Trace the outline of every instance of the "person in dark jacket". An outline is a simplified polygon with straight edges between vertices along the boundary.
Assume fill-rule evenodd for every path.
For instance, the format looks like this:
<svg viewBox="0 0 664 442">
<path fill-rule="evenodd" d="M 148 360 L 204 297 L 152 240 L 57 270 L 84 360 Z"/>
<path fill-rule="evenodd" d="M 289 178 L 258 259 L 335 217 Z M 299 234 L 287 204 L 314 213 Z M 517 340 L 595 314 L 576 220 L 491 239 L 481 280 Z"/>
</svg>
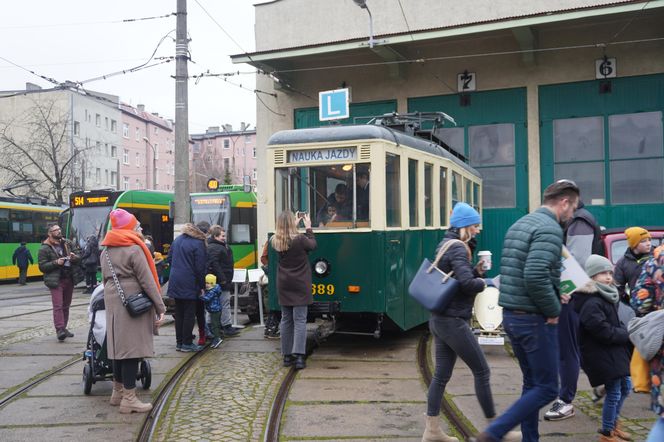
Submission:
<svg viewBox="0 0 664 442">
<path fill-rule="evenodd" d="M 174 240 L 170 248 L 167 260 L 170 264 L 170 277 L 168 287 L 168 296 L 175 300 L 176 350 L 188 352 L 198 351 L 202 348 L 192 342 L 192 335 L 196 314 L 196 309 L 199 302 L 199 296 L 203 293 L 207 263 L 207 255 L 205 243 L 205 234 L 191 223 L 186 223 L 181 230 L 181 235 Z"/>
<path fill-rule="evenodd" d="M 560 352 L 559 369 L 560 386 L 558 398 L 544 416 L 545 420 L 556 421 L 574 417 L 575 411 L 572 402 L 576 395 L 580 364 L 580 357 L 578 339 L 579 318 L 572 306 L 573 298 L 570 302 L 562 304 L 558 327 L 559 331 L 559 348 Z M 563 234 L 565 246 L 580 265 L 583 265 L 591 254 L 603 256 L 604 252 L 600 227 L 593 215 L 586 209 L 582 201 L 579 201 L 578 207 L 566 225 Z M 599 400 L 602 395 L 598 387 L 594 391 Z"/>
<path fill-rule="evenodd" d="M 303 218 L 305 233 L 299 234 L 297 228 L 297 222 L 294 214 L 288 211 L 284 211 L 278 216 L 275 234 L 270 239 L 272 247 L 278 252 L 277 283 L 278 297 L 282 312 L 281 327 L 281 346 L 283 357 L 283 365 L 287 367 L 294 365 L 298 370 L 306 367 L 305 359 L 306 343 L 306 323 L 308 307 L 313 301 L 311 290 L 312 279 L 311 268 L 308 258 L 308 253 L 316 248 L 317 244 L 311 226 L 310 216 L 306 213 Z"/>
<path fill-rule="evenodd" d="M 631 440 L 630 435 L 624 431 L 618 418 L 623 404 L 632 387 L 629 377 L 630 354 L 629 337 L 625 324 L 620 323 L 618 312 L 619 297 L 617 288 L 613 284 L 613 266 L 609 260 L 599 255 L 591 255 L 585 263 L 585 271 L 593 280 L 578 290 L 574 303 L 574 309 L 579 315 L 580 324 L 579 337 L 582 360 L 581 365 L 592 386 L 605 385 L 606 395 L 602 412 L 602 424 L 599 441 L 603 442 L 623 440 Z"/>
<path fill-rule="evenodd" d="M 634 288 L 640 275 L 644 263 L 652 257 L 651 250 L 651 235 L 647 230 L 640 227 L 631 227 L 625 230 L 628 246 L 623 257 L 620 258 L 616 264 L 615 271 L 615 283 L 618 289 L 621 301 L 629 305 L 630 303 L 630 297 L 626 290 L 626 284 L 630 290 Z"/>
<path fill-rule="evenodd" d="M 475 440 L 482 442 L 500 441 L 508 431 L 520 424 L 524 442 L 534 442 L 539 440 L 538 423 L 538 410 L 554 400 L 558 394 L 558 318 L 561 308 L 561 297 L 559 293 L 563 236 L 561 225 L 571 219 L 579 201 L 579 187 L 571 180 L 558 180 L 544 190 L 542 207 L 518 220 L 506 231 L 501 260 L 501 273 L 499 303 L 503 308 L 503 323 L 523 375 L 522 395 L 508 410 L 495 419 Z"/>
<path fill-rule="evenodd" d="M 44 283 L 49 289 L 52 297 L 54 326 L 56 330 L 57 339 L 61 342 L 67 338 L 75 336 L 67 328 L 69 316 L 69 309 L 71 304 L 74 286 L 83 280 L 83 272 L 80 266 L 80 256 L 72 250 L 72 245 L 70 241 L 63 239 L 61 229 L 58 225 L 51 225 L 48 229 L 48 236 L 41 245 L 38 254 L 38 263 L 40 271 L 44 274 Z"/>
<path fill-rule="evenodd" d="M 12 260 L 13 264 L 17 266 L 19 271 L 18 285 L 26 285 L 27 271 L 30 264 L 33 264 L 33 258 L 30 251 L 27 249 L 25 241 L 22 241 L 19 247 L 15 249 L 13 253 Z"/>
<path fill-rule="evenodd" d="M 438 263 L 438 267 L 446 273 L 452 271 L 461 288 L 442 313 L 432 313 L 429 323 L 429 327 L 434 338 L 435 350 L 435 370 L 428 391 L 426 425 L 422 441 L 427 442 L 439 441 L 450 442 L 459 440 L 443 433 L 439 417 L 442 399 L 447 384 L 451 377 L 457 358 L 460 357 L 470 368 L 474 376 L 476 395 L 485 416 L 490 419 L 496 415 L 490 384 L 490 369 L 482 351 L 469 325 L 475 297 L 486 288 L 487 282 L 483 278 L 482 265 L 472 266 L 471 261 L 475 237 L 480 231 L 481 218 L 479 213 L 466 203 L 459 202 L 454 207 L 450 220 L 451 228 L 447 231 L 443 240 L 438 246 L 437 255 L 449 241 L 454 241 L 444 253 Z M 520 440 L 520 435 L 512 434 L 502 440 Z"/>
<path fill-rule="evenodd" d="M 97 270 L 100 263 L 99 259 L 100 257 L 100 252 L 98 242 L 96 235 L 90 235 L 87 240 L 82 257 L 82 262 L 85 270 L 86 292 L 84 293 L 92 293 L 97 284 Z"/>
<path fill-rule="evenodd" d="M 219 285 L 221 289 L 221 325 L 224 336 L 229 337 L 236 336 L 239 332 L 232 325 L 230 302 L 233 285 L 232 281 L 234 270 L 234 261 L 233 252 L 226 242 L 226 231 L 219 225 L 213 225 L 209 231 L 209 235 L 207 249 L 208 256 L 207 263 L 208 272 L 216 276 Z"/>
<path fill-rule="evenodd" d="M 222 342 L 220 324 L 220 317 L 222 309 L 221 301 L 220 299 L 222 291 L 218 283 L 216 283 L 217 279 L 214 274 L 207 274 L 205 278 L 206 286 L 205 293 L 199 298 L 205 303 L 205 307 L 210 316 L 211 330 L 213 339 L 210 345 L 213 348 L 217 349 Z"/>
</svg>

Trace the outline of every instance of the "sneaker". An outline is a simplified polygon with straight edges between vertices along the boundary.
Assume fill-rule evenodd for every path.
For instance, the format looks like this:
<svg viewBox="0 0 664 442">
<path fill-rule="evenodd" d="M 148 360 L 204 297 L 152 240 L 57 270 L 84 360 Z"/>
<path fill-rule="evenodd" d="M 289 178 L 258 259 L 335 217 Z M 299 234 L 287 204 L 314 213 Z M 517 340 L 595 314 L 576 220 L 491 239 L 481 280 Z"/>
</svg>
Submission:
<svg viewBox="0 0 664 442">
<path fill-rule="evenodd" d="M 205 337 L 201 336 L 198 340 L 198 345 L 200 346 L 204 346 L 206 344 L 206 340 Z"/>
<path fill-rule="evenodd" d="M 69 331 L 69 330 L 65 328 L 64 331 L 65 333 L 67 338 L 75 337 L 74 336 L 74 334 Z"/>
<path fill-rule="evenodd" d="M 183 344 L 180 351 L 185 352 L 197 352 L 203 349 L 202 348 L 202 347 L 192 343 L 192 344 Z"/>
<path fill-rule="evenodd" d="M 56 333 L 58 341 L 62 342 L 66 339 L 67 335 L 64 329 L 60 329 L 56 331 Z"/>
<path fill-rule="evenodd" d="M 596 403 L 603 399 L 606 393 L 605 387 L 602 385 L 597 387 L 593 387 L 592 392 L 593 393 L 592 398 L 593 403 Z"/>
<path fill-rule="evenodd" d="M 176 347 L 176 351 L 181 352 L 182 350 L 182 344 L 177 344 Z"/>
<path fill-rule="evenodd" d="M 221 338 L 214 338 L 211 344 L 211 347 L 215 349 L 219 347 L 223 341 Z"/>
<path fill-rule="evenodd" d="M 270 330 L 266 330 L 264 334 L 264 338 L 267 339 L 280 339 L 280 336 L 279 331 Z"/>
<path fill-rule="evenodd" d="M 223 330 L 224 336 L 229 337 L 233 337 L 239 334 L 239 331 L 230 325 L 223 327 Z"/>
<path fill-rule="evenodd" d="M 558 398 L 553 404 L 550 410 L 545 413 L 544 419 L 550 421 L 554 421 L 567 419 L 573 417 L 575 413 L 573 404 L 566 403 Z"/>
</svg>

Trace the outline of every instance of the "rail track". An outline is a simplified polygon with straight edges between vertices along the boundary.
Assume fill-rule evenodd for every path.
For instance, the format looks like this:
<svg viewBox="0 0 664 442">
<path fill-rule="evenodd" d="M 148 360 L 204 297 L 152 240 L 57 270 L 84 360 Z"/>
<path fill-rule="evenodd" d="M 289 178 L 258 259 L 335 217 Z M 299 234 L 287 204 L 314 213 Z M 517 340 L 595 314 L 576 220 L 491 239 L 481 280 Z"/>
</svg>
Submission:
<svg viewBox="0 0 664 442">
<path fill-rule="evenodd" d="M 14 314 L 0 317 L 0 320 L 4 319 L 8 319 L 23 316 L 30 315 L 40 313 L 48 312 L 52 312 L 52 308 L 53 307 L 45 309 L 39 310 L 23 313 Z M 70 308 L 89 305 L 89 301 L 84 303 L 78 304 L 71 304 Z"/>
</svg>

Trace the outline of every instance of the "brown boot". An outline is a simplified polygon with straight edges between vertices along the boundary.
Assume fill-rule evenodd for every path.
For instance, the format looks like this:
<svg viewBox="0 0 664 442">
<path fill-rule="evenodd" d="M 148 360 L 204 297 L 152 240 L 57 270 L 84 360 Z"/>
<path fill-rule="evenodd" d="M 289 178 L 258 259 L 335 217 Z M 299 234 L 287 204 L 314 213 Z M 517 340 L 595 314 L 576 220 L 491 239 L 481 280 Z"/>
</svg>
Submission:
<svg viewBox="0 0 664 442">
<path fill-rule="evenodd" d="M 615 438 L 615 437 L 612 432 L 609 436 L 607 436 L 601 432 L 599 433 L 600 435 L 598 441 L 599 442 L 619 442 L 619 439 Z"/>
<path fill-rule="evenodd" d="M 615 428 L 613 431 L 613 435 L 617 438 L 624 441 L 631 441 L 632 439 L 630 433 L 626 432 L 623 427 L 621 419 L 617 419 Z"/>
<path fill-rule="evenodd" d="M 113 381 L 113 388 L 111 397 L 109 402 L 111 406 L 117 406 L 121 403 L 123 395 L 123 383 L 115 381 Z"/>
<path fill-rule="evenodd" d="M 152 409 L 152 403 L 142 403 L 137 397 L 135 388 L 133 389 L 123 389 L 123 396 L 119 408 L 119 412 L 125 414 L 129 414 L 133 412 L 143 413 L 148 412 Z"/>
<path fill-rule="evenodd" d="M 458 442 L 458 439 L 455 437 L 447 436 L 442 430 L 439 416 L 430 416 L 426 415 L 426 426 L 425 431 L 422 438 L 422 442 Z"/>
</svg>

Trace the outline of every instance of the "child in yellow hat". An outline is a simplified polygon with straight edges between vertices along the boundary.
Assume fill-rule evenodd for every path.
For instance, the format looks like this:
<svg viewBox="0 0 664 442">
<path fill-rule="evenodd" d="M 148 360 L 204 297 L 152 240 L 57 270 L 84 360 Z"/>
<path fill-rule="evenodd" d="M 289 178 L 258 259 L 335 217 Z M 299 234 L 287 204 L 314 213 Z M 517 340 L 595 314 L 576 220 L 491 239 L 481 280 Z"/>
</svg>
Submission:
<svg viewBox="0 0 664 442">
<path fill-rule="evenodd" d="M 222 342 L 220 326 L 221 322 L 221 312 L 222 308 L 221 303 L 221 289 L 217 282 L 216 276 L 212 274 L 206 274 L 205 281 L 206 290 L 204 294 L 200 296 L 200 300 L 204 301 L 206 310 L 210 315 L 211 326 L 210 326 L 213 336 L 213 340 L 211 344 L 211 348 L 218 348 Z"/>
</svg>

